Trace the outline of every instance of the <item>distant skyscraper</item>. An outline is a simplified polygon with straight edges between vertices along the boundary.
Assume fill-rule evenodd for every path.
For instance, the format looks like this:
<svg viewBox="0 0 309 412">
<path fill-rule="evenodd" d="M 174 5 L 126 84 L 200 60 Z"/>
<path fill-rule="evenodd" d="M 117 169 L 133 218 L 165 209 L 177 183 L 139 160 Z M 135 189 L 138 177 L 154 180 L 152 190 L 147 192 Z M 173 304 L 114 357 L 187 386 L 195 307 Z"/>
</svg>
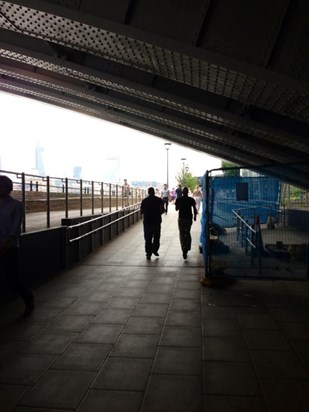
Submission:
<svg viewBox="0 0 309 412">
<path fill-rule="evenodd" d="M 40 176 L 45 176 L 45 170 L 43 158 L 42 153 L 44 150 L 44 148 L 38 145 L 37 144 L 35 151 L 35 168 Z"/>
<path fill-rule="evenodd" d="M 82 169 L 82 167 L 80 166 L 77 166 L 73 167 L 73 178 L 77 179 L 81 179 Z"/>
<path fill-rule="evenodd" d="M 120 178 L 120 158 L 118 157 L 107 157 L 109 158 L 105 158 L 102 170 L 103 180 L 112 183 L 118 182 Z"/>
</svg>

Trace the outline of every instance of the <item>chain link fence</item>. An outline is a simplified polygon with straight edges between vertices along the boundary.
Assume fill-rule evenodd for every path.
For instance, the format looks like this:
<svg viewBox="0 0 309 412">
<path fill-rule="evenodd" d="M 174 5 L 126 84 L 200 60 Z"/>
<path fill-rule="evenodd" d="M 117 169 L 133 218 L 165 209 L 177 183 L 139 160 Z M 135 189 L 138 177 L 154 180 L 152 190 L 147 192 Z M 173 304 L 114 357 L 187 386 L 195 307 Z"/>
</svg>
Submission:
<svg viewBox="0 0 309 412">
<path fill-rule="evenodd" d="M 276 177 L 266 176 L 261 173 L 254 173 L 242 168 L 229 168 L 207 171 L 202 179 L 203 191 L 203 206 L 201 238 L 201 249 L 204 261 L 206 278 L 218 276 L 243 277 L 254 277 L 292 279 L 309 279 L 309 193 L 304 189 L 292 186 L 282 181 Z M 280 176 L 280 171 L 274 169 L 272 176 Z"/>
</svg>

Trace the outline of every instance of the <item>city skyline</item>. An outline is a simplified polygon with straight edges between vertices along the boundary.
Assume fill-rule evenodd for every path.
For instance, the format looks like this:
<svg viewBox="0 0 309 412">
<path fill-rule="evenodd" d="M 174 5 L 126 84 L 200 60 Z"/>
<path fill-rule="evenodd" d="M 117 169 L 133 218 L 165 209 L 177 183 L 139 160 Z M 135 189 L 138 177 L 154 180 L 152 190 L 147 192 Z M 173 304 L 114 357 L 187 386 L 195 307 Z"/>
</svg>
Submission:
<svg viewBox="0 0 309 412">
<path fill-rule="evenodd" d="M 126 178 L 130 181 L 138 180 L 166 182 L 167 170 L 167 154 L 164 143 L 168 141 L 128 128 L 65 109 L 6 93 L 0 91 L 0 104 L 2 116 L 2 141 L 0 157 L 0 163 L 2 170 L 17 172 L 33 173 L 36 166 L 37 147 L 43 149 L 41 153 L 46 175 L 57 177 L 73 177 L 73 169 L 80 166 L 83 179 L 102 181 L 120 181 Z M 171 143 L 169 150 L 169 174 L 170 186 L 175 185 L 175 177 L 185 162 L 192 174 L 198 176 L 202 175 L 208 170 L 221 167 L 221 159 Z"/>
</svg>

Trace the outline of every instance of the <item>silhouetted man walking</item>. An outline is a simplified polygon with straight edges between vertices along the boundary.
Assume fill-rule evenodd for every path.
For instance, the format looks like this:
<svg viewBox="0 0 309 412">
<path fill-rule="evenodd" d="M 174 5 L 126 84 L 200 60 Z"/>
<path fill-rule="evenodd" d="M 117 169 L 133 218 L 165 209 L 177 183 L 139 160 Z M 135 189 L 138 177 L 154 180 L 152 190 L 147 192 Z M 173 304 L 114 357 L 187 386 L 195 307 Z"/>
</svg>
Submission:
<svg viewBox="0 0 309 412">
<path fill-rule="evenodd" d="M 175 204 L 176 211 L 179 211 L 178 222 L 179 234 L 180 238 L 180 242 L 183 254 L 183 258 L 187 260 L 187 254 L 191 249 L 191 232 L 190 234 L 192 223 L 192 217 L 196 222 L 196 217 L 197 213 L 196 204 L 195 200 L 191 197 L 188 196 L 188 187 L 183 187 L 182 197 L 177 198 Z"/>
<path fill-rule="evenodd" d="M 164 212 L 164 207 L 162 199 L 156 196 L 155 195 L 155 191 L 153 187 L 148 188 L 148 197 L 142 200 L 141 207 L 141 212 L 143 216 L 145 247 L 146 256 L 147 260 L 151 260 L 151 255 L 159 256 L 158 252 L 160 245 L 162 215 Z"/>
</svg>

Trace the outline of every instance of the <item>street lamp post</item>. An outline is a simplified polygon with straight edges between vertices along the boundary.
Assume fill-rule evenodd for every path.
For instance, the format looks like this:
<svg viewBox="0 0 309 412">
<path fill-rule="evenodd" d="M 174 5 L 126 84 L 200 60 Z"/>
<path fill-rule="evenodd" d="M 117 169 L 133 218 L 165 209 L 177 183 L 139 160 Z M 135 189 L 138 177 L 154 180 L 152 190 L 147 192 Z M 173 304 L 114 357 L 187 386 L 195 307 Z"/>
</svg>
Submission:
<svg viewBox="0 0 309 412">
<path fill-rule="evenodd" d="M 188 159 L 184 158 L 181 158 L 182 164 L 183 162 L 182 173 L 182 177 L 184 181 L 185 175 L 185 161 Z"/>
<path fill-rule="evenodd" d="M 167 182 L 167 186 L 169 189 L 169 163 L 168 152 L 171 145 L 171 143 L 164 143 L 165 148 L 167 153 L 167 179 L 166 184 Z"/>
</svg>

